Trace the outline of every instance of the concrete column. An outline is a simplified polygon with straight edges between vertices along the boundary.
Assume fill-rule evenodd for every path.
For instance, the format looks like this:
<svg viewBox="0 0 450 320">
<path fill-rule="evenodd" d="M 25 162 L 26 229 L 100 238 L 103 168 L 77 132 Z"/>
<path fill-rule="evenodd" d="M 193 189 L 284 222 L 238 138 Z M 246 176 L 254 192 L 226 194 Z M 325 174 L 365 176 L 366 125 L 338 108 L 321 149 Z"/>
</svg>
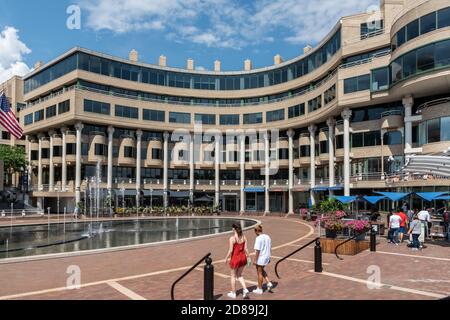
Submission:
<svg viewBox="0 0 450 320">
<path fill-rule="evenodd" d="M 221 153 L 220 146 L 220 140 L 216 135 L 215 144 L 215 202 L 215 206 L 219 207 L 220 197 L 220 157 Z"/>
<path fill-rule="evenodd" d="M 405 126 L 405 153 L 407 153 L 411 151 L 412 147 L 412 123 L 411 119 L 412 113 L 412 109 L 414 102 L 413 98 L 410 96 L 406 96 L 408 97 L 403 98 L 403 104 L 405 111 L 405 120 L 404 118 Z"/>
<path fill-rule="evenodd" d="M 315 171 L 316 167 L 315 160 L 315 140 L 317 128 L 318 127 L 314 125 L 310 125 L 308 129 L 310 133 L 310 183 L 311 187 L 310 194 L 311 205 L 315 205 L 316 203 L 313 189 L 315 188 L 316 184 L 316 178 Z"/>
<path fill-rule="evenodd" d="M 108 128 L 108 157 L 107 178 L 107 188 L 109 196 L 111 196 L 112 192 L 113 178 L 113 151 L 114 131 L 115 131 L 114 127 L 110 126 Z"/>
<path fill-rule="evenodd" d="M 82 150 L 81 145 L 83 124 L 78 122 L 75 126 L 76 132 L 76 169 L 75 190 L 75 204 L 77 205 L 81 200 L 81 152 Z"/>
<path fill-rule="evenodd" d="M 294 132 L 291 128 L 287 133 L 289 140 L 289 202 L 289 207 L 288 214 L 294 214 L 294 201 L 293 197 L 294 177 Z"/>
<path fill-rule="evenodd" d="M 61 127 L 62 141 L 62 167 L 61 180 L 62 192 L 66 191 L 67 183 L 67 167 L 66 158 L 67 154 L 66 137 L 68 129 L 64 127 L 62 129 Z"/>
<path fill-rule="evenodd" d="M 344 121 L 344 195 L 346 196 L 350 196 L 350 119 L 352 115 L 352 111 L 348 109 L 347 109 L 343 111 L 341 115 Z"/>
<path fill-rule="evenodd" d="M 245 135 L 243 132 L 240 137 L 240 168 L 241 174 L 240 172 L 241 178 L 241 185 L 240 206 L 240 213 L 243 214 L 245 213 L 245 190 L 244 192 L 245 186 Z"/>
<path fill-rule="evenodd" d="M 265 151 L 265 182 L 265 215 L 270 214 L 270 194 L 269 190 L 270 186 L 270 147 L 269 134 L 267 131 L 264 133 Z"/>
<path fill-rule="evenodd" d="M 193 205 L 194 201 L 194 196 L 195 176 L 195 172 L 194 153 L 194 140 L 195 138 L 193 133 L 190 138 L 189 145 L 189 157 L 190 177 L 190 186 L 189 191 L 190 189 L 190 204 Z"/>
<path fill-rule="evenodd" d="M 164 161 L 163 178 L 164 198 L 163 200 L 164 204 L 164 208 L 168 208 L 168 194 L 169 190 L 168 189 L 168 177 L 169 157 L 169 149 L 168 151 L 169 146 L 169 142 L 170 134 L 166 131 L 163 136 L 164 138 L 163 147 L 164 151 Z"/>
<path fill-rule="evenodd" d="M 43 178 L 42 171 L 42 141 L 45 136 L 43 134 L 39 134 L 38 137 L 39 144 L 38 155 L 38 190 L 42 190 L 43 186 L 42 179 Z"/>
<path fill-rule="evenodd" d="M 334 118 L 329 118 L 327 122 L 328 128 L 329 129 L 328 136 L 329 159 L 329 184 L 330 188 L 335 186 L 335 143 L 334 145 L 335 137 L 335 127 L 336 123 Z M 331 189 L 329 193 L 331 197 L 334 193 Z"/>
<path fill-rule="evenodd" d="M 49 163 L 49 191 L 54 191 L 54 160 L 53 162 L 54 151 L 53 153 L 54 139 L 55 131 L 51 130 L 53 131 L 49 131 L 50 147 L 49 158 L 50 156 Z"/>
<path fill-rule="evenodd" d="M 141 173 L 142 153 L 142 137 L 143 133 L 141 129 L 136 132 L 137 141 L 136 148 L 136 206 L 139 207 L 140 200 L 141 182 Z"/>
</svg>

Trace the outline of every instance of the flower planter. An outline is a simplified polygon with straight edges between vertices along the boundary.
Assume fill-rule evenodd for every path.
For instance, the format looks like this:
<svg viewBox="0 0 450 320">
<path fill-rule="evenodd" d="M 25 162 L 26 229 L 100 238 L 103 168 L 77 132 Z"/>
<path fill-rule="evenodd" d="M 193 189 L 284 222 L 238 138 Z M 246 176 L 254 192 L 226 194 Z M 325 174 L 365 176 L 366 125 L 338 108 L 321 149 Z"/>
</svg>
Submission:
<svg viewBox="0 0 450 320">
<path fill-rule="evenodd" d="M 326 230 L 326 238 L 329 239 L 335 239 L 337 236 L 337 231 L 335 230 Z"/>
<path fill-rule="evenodd" d="M 354 239 L 357 241 L 364 241 L 366 237 L 366 233 L 365 232 L 360 234 Z"/>
<path fill-rule="evenodd" d="M 369 241 L 359 241 L 351 240 L 338 248 L 338 254 L 341 255 L 351 255 L 351 256 L 355 255 L 370 248 L 370 244 Z M 337 239 L 321 238 L 322 253 L 327 253 L 334 254 L 337 246 L 347 240 L 345 239 Z"/>
</svg>

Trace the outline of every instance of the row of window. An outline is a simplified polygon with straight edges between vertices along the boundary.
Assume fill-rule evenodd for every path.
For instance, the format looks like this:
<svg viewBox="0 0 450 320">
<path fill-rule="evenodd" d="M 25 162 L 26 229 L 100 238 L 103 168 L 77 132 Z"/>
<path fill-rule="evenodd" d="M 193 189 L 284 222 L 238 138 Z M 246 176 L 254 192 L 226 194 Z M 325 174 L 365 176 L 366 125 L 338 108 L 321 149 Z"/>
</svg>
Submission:
<svg viewBox="0 0 450 320">
<path fill-rule="evenodd" d="M 347 94 L 362 91 L 371 89 L 370 88 L 370 74 L 365 74 L 367 75 L 362 75 L 350 78 L 344 80 L 344 94 Z"/>
<path fill-rule="evenodd" d="M 341 47 L 341 35 L 339 29 L 334 36 L 315 52 L 304 58 L 280 69 L 246 75 L 237 76 L 205 75 L 166 71 L 124 63 L 80 52 L 75 53 L 50 67 L 25 80 L 24 88 L 27 93 L 74 70 L 79 69 L 103 75 L 132 81 L 164 86 L 193 89 L 210 90 L 238 90 L 260 88 L 280 84 L 303 76 L 313 71 L 330 60 Z"/>
<path fill-rule="evenodd" d="M 413 141 L 416 142 L 421 146 L 425 144 L 438 142 L 445 141 L 450 141 L 450 117 L 442 117 L 422 122 L 418 126 L 413 128 Z"/>
<path fill-rule="evenodd" d="M 448 27 L 450 26 L 450 7 L 449 7 L 436 11 L 421 17 L 411 22 L 397 32 L 392 39 L 391 42 L 392 51 L 394 51 L 405 43 L 422 35 L 433 31 L 437 29 Z"/>
<path fill-rule="evenodd" d="M 60 115 L 66 113 L 70 111 L 70 100 L 65 100 L 67 101 L 62 102 L 57 105 L 53 105 L 48 107 L 45 109 L 39 110 L 33 113 L 28 114 L 24 116 L 24 124 L 25 126 L 33 124 L 33 122 L 38 122 L 57 116 L 55 115 Z"/>
</svg>

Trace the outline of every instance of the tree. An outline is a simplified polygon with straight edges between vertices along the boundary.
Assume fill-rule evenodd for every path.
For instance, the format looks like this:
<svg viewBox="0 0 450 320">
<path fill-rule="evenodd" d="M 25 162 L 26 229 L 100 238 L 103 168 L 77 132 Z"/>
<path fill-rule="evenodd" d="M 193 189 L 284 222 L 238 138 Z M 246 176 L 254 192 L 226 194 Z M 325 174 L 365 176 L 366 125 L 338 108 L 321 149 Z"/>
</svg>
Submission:
<svg viewBox="0 0 450 320">
<path fill-rule="evenodd" d="M 16 146 L 0 145 L 0 161 L 4 161 L 4 169 L 7 173 L 12 174 L 20 171 L 25 168 L 28 164 L 26 158 L 26 154 L 24 148 L 18 147 Z"/>
</svg>

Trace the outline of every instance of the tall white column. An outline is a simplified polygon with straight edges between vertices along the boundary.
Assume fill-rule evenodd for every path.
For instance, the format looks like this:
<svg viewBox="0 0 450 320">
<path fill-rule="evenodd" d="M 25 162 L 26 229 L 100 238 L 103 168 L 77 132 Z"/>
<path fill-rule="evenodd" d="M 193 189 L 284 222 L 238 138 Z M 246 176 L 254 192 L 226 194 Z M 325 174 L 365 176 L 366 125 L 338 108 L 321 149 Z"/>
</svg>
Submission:
<svg viewBox="0 0 450 320">
<path fill-rule="evenodd" d="M 189 187 L 190 193 L 189 195 L 190 199 L 190 204 L 193 205 L 194 199 L 194 190 L 195 180 L 194 182 L 195 177 L 195 173 L 194 154 L 194 141 L 195 137 L 193 133 L 190 137 L 189 146 L 189 157 L 190 177 L 190 189 Z"/>
<path fill-rule="evenodd" d="M 141 129 L 136 132 L 137 141 L 136 148 L 136 206 L 139 207 L 140 201 L 141 181 L 141 174 L 142 154 L 142 137 L 143 133 Z"/>
<path fill-rule="evenodd" d="M 414 102 L 413 98 L 410 96 L 403 98 L 403 104 L 405 111 L 405 120 L 404 118 L 405 126 L 405 153 L 409 153 L 411 151 L 412 147 L 412 123 L 411 119 L 412 113 L 412 109 Z"/>
<path fill-rule="evenodd" d="M 78 122 L 75 126 L 76 132 L 76 167 L 75 188 L 75 198 L 76 206 L 81 200 L 81 154 L 82 150 L 81 145 L 83 124 Z"/>
<path fill-rule="evenodd" d="M 240 213 L 243 214 L 245 213 L 245 190 L 244 192 L 245 186 L 245 135 L 243 132 L 240 136 L 240 172 L 241 184 L 240 205 Z"/>
<path fill-rule="evenodd" d="M 110 126 L 108 128 L 108 156 L 107 177 L 107 188 L 109 196 L 111 196 L 112 192 L 113 178 L 113 151 L 114 131 L 115 131 L 114 127 Z"/>
<path fill-rule="evenodd" d="M 289 141 L 289 202 L 289 209 L 288 214 L 294 214 L 294 201 L 293 197 L 294 177 L 294 132 L 291 128 L 287 133 Z"/>
<path fill-rule="evenodd" d="M 169 156 L 169 149 L 168 151 L 169 144 L 169 140 L 170 134 L 166 131 L 163 136 L 164 138 L 163 146 L 164 150 L 163 152 L 164 154 L 164 163 L 163 174 L 163 178 L 164 198 L 163 196 L 164 207 L 167 208 L 168 206 L 168 191 L 169 193 L 168 186 L 168 176 Z"/>
<path fill-rule="evenodd" d="M 62 139 L 62 158 L 61 177 L 61 182 L 62 192 L 66 191 L 67 183 L 67 165 L 66 158 L 67 150 L 66 141 L 66 137 L 68 129 L 64 127 L 61 129 Z"/>
<path fill-rule="evenodd" d="M 315 125 L 310 125 L 308 129 L 310 133 L 310 183 L 311 187 L 310 194 L 311 205 L 315 205 L 316 204 L 314 192 L 313 188 L 314 189 L 316 185 L 316 175 L 315 168 L 316 170 L 315 157 L 315 146 L 316 148 L 315 140 L 317 128 Z"/>
<path fill-rule="evenodd" d="M 220 141 L 219 136 L 216 136 L 215 141 L 215 203 L 214 203 L 217 208 L 219 206 L 220 198 L 220 157 L 221 153 L 220 146 Z"/>
<path fill-rule="evenodd" d="M 38 137 L 39 144 L 38 155 L 38 190 L 42 190 L 43 186 L 43 180 L 42 182 L 43 177 L 42 170 L 42 142 L 44 138 L 44 136 L 43 134 L 39 134 Z"/>
<path fill-rule="evenodd" d="M 352 111 L 346 108 L 341 114 L 344 121 L 344 196 L 350 196 L 350 119 L 352 115 Z"/>
<path fill-rule="evenodd" d="M 269 133 L 267 130 L 264 134 L 265 152 L 264 151 L 265 159 L 265 215 L 269 214 L 270 212 L 270 159 L 270 146 Z"/>
<path fill-rule="evenodd" d="M 54 144 L 54 138 L 55 130 L 54 132 L 53 130 L 49 132 L 50 145 L 49 154 L 50 159 L 49 160 L 49 191 L 54 191 L 54 163 L 53 158 L 54 154 L 53 150 Z"/>
<path fill-rule="evenodd" d="M 334 118 L 329 118 L 327 122 L 328 128 L 328 138 L 329 160 L 329 186 L 330 188 L 335 186 L 335 143 L 334 145 L 335 137 L 335 125 L 336 123 Z M 330 190 L 329 195 L 333 195 L 334 191 Z"/>
</svg>

